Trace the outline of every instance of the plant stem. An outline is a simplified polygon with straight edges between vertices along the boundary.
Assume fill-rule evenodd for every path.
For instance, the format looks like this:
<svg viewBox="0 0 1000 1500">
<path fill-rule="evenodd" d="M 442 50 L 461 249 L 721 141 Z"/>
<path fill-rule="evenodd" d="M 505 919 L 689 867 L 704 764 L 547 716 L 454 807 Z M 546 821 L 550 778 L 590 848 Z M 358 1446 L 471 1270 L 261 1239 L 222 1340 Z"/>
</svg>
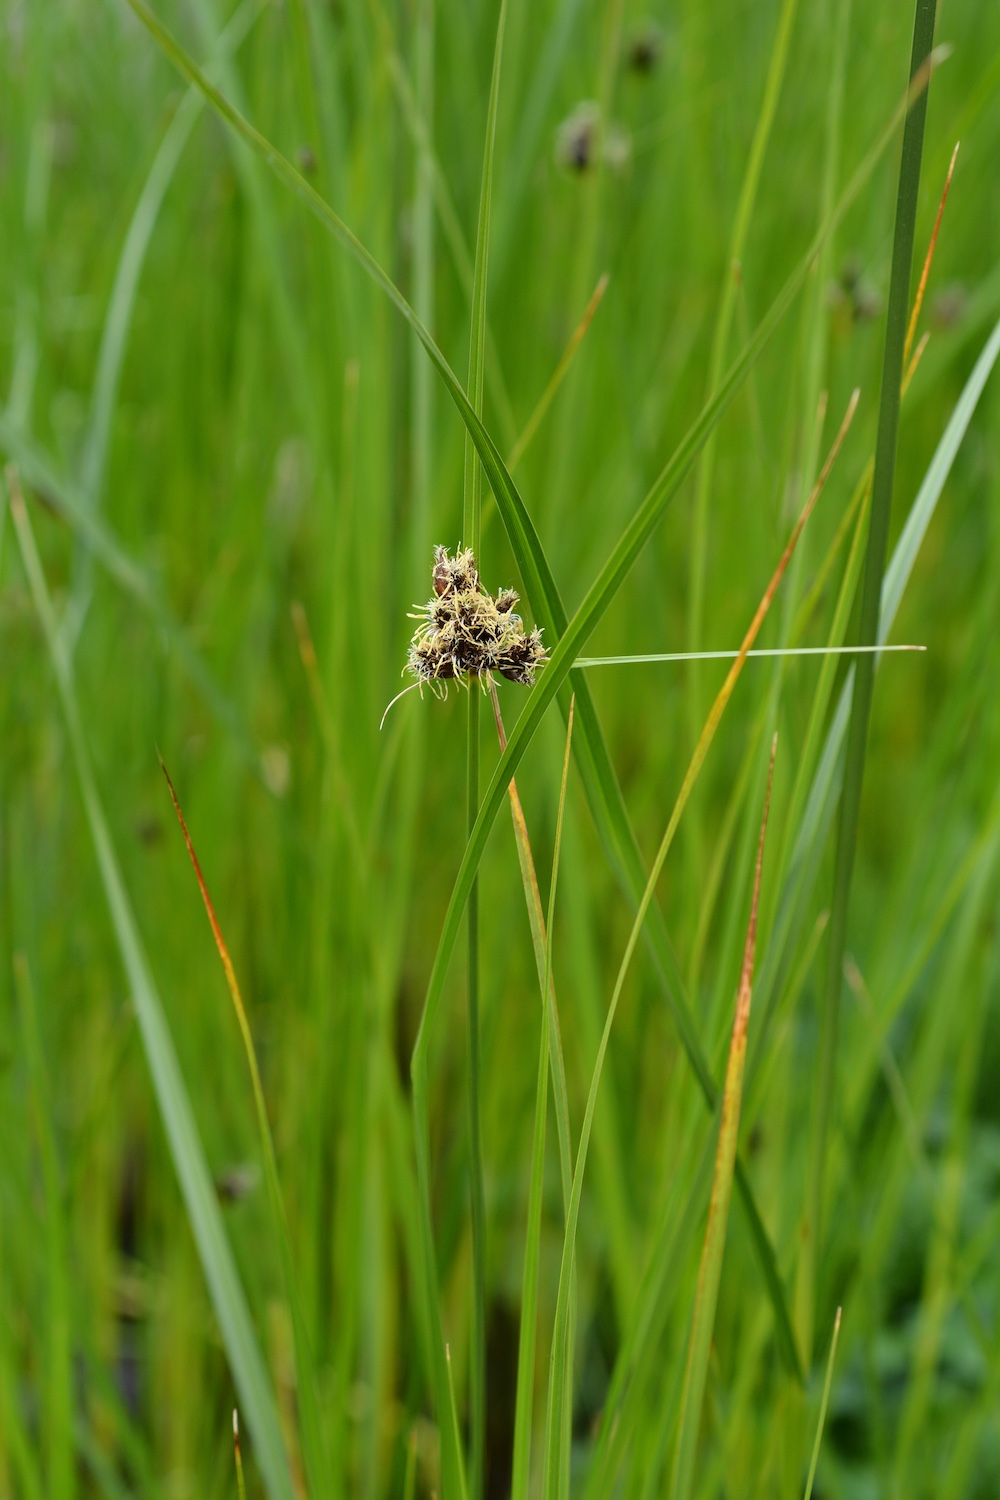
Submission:
<svg viewBox="0 0 1000 1500">
<path fill-rule="evenodd" d="M 926 112 L 926 90 L 919 91 L 906 118 L 900 166 L 872 494 L 871 515 L 861 602 L 859 645 L 876 642 L 891 509 L 916 213 Z M 839 1007 L 849 899 L 873 689 L 875 657 L 866 653 L 857 658 L 840 813 L 821 1028 L 820 1062 L 807 1217 L 808 1250 L 812 1265 L 809 1346 L 815 1303 L 816 1266 L 821 1238 L 824 1179 L 834 1098 Z M 929 57 L 933 41 L 936 0 L 916 0 L 910 70 L 911 79 Z"/>
</svg>

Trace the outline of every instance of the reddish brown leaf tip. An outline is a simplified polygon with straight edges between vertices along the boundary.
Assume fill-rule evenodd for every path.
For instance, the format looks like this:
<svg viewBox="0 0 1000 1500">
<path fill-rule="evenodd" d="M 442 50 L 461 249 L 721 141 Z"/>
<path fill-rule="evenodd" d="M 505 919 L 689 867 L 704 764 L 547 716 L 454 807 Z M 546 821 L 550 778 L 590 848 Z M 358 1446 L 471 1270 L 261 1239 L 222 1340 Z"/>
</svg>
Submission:
<svg viewBox="0 0 1000 1500">
<path fill-rule="evenodd" d="M 778 735 L 775 731 L 772 742 L 764 804 L 758 844 L 752 901 L 741 974 L 734 1034 L 745 1034 L 749 1019 L 758 917 L 764 848 L 769 812 Z"/>
</svg>

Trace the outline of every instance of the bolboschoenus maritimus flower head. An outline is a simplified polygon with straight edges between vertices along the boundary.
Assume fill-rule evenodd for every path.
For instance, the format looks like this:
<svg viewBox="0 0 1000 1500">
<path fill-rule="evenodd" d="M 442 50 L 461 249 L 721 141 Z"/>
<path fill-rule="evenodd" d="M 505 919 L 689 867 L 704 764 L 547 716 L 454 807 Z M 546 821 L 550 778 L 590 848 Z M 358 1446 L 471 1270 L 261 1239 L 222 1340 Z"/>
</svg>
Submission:
<svg viewBox="0 0 1000 1500">
<path fill-rule="evenodd" d="M 434 550 L 433 596 L 415 617 L 420 622 L 408 651 L 407 668 L 420 684 L 445 685 L 450 681 L 477 678 L 486 683 L 494 672 L 511 681 L 531 686 L 537 669 L 548 657 L 538 629 L 527 632 L 515 610 L 519 596 L 511 589 L 502 589 L 494 596 L 484 590 L 472 550 L 458 550 L 453 558 L 442 545 Z"/>
</svg>

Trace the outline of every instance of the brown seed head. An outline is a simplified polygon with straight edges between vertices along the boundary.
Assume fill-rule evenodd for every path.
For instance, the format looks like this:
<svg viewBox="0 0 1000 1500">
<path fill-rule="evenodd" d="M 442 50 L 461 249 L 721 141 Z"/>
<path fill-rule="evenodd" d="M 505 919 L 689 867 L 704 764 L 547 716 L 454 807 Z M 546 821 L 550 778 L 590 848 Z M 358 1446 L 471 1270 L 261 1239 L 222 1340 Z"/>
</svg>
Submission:
<svg viewBox="0 0 1000 1500">
<path fill-rule="evenodd" d="M 539 629 L 526 634 L 520 616 L 513 612 L 519 597 L 512 589 L 502 589 L 495 597 L 483 590 L 472 550 L 458 550 L 452 558 L 445 547 L 437 546 L 434 554 L 433 579 L 434 595 L 417 616 L 420 622 L 409 649 L 406 668 L 420 681 L 433 685 L 464 677 L 487 678 L 492 672 L 528 686 L 533 683 L 535 670 L 547 660 Z"/>
</svg>

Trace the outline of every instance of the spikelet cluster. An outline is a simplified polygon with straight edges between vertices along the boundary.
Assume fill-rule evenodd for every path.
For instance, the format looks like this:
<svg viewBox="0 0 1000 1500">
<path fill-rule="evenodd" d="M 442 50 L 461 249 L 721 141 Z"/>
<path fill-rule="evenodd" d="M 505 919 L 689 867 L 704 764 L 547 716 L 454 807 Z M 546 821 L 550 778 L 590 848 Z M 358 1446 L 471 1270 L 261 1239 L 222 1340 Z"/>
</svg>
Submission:
<svg viewBox="0 0 1000 1500">
<path fill-rule="evenodd" d="M 522 620 L 515 610 L 519 595 L 507 588 L 492 596 L 483 589 L 472 550 L 458 550 L 453 558 L 442 545 L 434 551 L 433 596 L 415 617 L 420 623 L 408 651 L 407 668 L 418 680 L 435 686 L 466 677 L 488 678 L 492 672 L 524 685 L 533 685 L 536 668 L 547 660 L 539 629 L 525 632 Z"/>
</svg>

